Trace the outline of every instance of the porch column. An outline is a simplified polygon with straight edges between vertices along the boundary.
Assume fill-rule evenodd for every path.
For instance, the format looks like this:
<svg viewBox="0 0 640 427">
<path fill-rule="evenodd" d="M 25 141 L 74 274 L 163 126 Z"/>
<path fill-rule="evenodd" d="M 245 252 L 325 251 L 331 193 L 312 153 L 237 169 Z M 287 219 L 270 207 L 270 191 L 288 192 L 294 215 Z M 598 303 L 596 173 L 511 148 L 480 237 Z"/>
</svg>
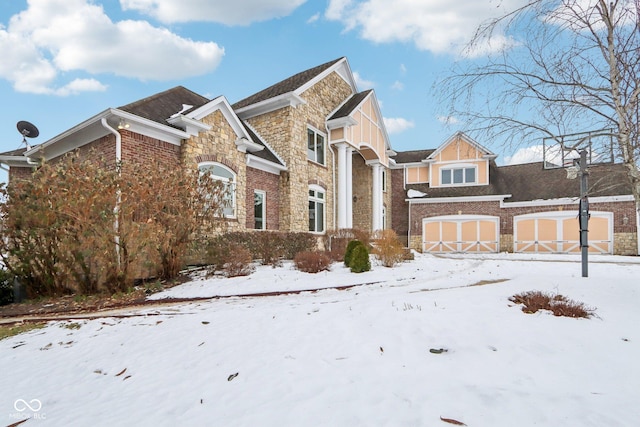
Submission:
<svg viewBox="0 0 640 427">
<path fill-rule="evenodd" d="M 347 186 L 346 209 L 346 228 L 353 228 L 353 180 L 352 159 L 354 150 L 348 147 L 346 155 L 346 178 Z"/>
<path fill-rule="evenodd" d="M 348 200 L 347 171 L 348 167 L 347 162 L 347 143 L 340 143 L 336 145 L 338 152 L 338 162 L 337 166 L 338 172 L 337 199 L 337 228 L 347 228 L 347 214 L 348 210 L 347 208 Z"/>
<path fill-rule="evenodd" d="M 383 195 L 382 188 L 382 165 L 378 162 L 372 164 L 373 181 L 372 196 L 372 231 L 380 230 L 383 226 L 382 221 Z"/>
</svg>

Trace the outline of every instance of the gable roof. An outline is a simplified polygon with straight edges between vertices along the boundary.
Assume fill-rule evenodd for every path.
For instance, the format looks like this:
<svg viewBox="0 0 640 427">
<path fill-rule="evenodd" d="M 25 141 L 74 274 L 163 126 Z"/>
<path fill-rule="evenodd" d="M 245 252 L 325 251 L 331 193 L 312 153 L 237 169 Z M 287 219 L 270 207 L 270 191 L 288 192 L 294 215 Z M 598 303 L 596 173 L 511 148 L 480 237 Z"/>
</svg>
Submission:
<svg viewBox="0 0 640 427">
<path fill-rule="evenodd" d="M 312 68 L 298 73 L 262 90 L 239 101 L 232 105 L 233 109 L 238 109 L 270 99 L 296 90 L 316 77 L 338 62 L 346 59 L 345 56 L 337 59 L 330 61 Z"/>
<path fill-rule="evenodd" d="M 513 202 L 520 201 L 543 200 L 562 198 L 578 198 L 580 194 L 580 185 L 579 180 L 568 179 L 566 169 L 562 168 L 545 169 L 542 162 L 522 164 L 499 167 L 499 174 L 512 197 L 505 201 Z M 588 169 L 588 193 L 589 197 L 632 195 L 631 186 L 626 175 L 626 169 L 623 164 L 607 163 L 591 164 Z"/>
<path fill-rule="evenodd" d="M 167 119 L 179 112 L 185 113 L 201 106 L 209 102 L 209 99 L 181 86 L 177 86 L 173 88 L 150 96 L 126 105 L 119 107 L 118 109 L 162 124 L 169 125 Z M 184 105 L 190 105 L 191 107 L 182 112 Z"/>
<path fill-rule="evenodd" d="M 349 116 L 374 90 L 370 89 L 353 95 L 328 118 L 328 120 L 332 120 Z"/>
<path fill-rule="evenodd" d="M 414 150 L 401 152 L 397 152 L 396 155 L 391 157 L 395 162 L 396 164 L 419 163 L 428 158 L 436 149 L 428 149 L 426 150 Z"/>
<path fill-rule="evenodd" d="M 435 160 L 437 155 L 442 151 L 450 144 L 458 139 L 461 139 L 468 143 L 480 151 L 485 153 L 484 158 L 494 159 L 498 156 L 461 131 L 458 131 L 444 142 L 429 156 L 428 160 Z"/>
</svg>

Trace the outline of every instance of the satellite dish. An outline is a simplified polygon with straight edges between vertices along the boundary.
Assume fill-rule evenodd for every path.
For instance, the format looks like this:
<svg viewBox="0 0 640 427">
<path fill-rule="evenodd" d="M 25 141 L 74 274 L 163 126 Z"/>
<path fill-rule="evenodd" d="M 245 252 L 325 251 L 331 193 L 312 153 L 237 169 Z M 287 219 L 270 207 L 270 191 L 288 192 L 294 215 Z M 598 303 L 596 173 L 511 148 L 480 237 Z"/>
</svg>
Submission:
<svg viewBox="0 0 640 427">
<path fill-rule="evenodd" d="M 30 145 L 26 139 L 27 137 L 31 138 L 35 138 L 39 136 L 39 131 L 36 126 L 29 122 L 25 121 L 19 121 L 17 124 L 17 128 L 20 133 L 23 137 L 23 142 L 26 146 L 28 151 L 30 149 Z"/>
</svg>

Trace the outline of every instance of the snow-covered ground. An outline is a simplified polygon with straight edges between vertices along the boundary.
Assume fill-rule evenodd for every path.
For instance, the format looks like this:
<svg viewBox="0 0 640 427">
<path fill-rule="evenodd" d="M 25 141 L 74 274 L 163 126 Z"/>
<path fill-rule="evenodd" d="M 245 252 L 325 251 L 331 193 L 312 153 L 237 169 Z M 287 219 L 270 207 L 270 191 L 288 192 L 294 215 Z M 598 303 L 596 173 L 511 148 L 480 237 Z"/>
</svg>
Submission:
<svg viewBox="0 0 640 427">
<path fill-rule="evenodd" d="M 637 426 L 640 420 L 640 258 L 592 256 L 587 279 L 581 277 L 580 256 L 523 256 L 499 254 L 490 256 L 445 258 L 423 255 L 391 270 L 374 264 L 372 272 L 353 274 L 337 263 L 330 271 L 313 275 L 295 271 L 289 262 L 278 268 L 260 267 L 250 277 L 197 280 L 157 294 L 153 298 L 214 296 L 359 285 L 348 289 L 259 297 L 228 297 L 135 311 L 133 317 L 49 323 L 47 327 L 0 341 L 0 427 L 31 417 L 24 426 L 448 426 L 441 418 L 457 420 L 471 426 Z M 530 289 L 558 293 L 596 308 L 596 318 L 580 319 L 556 317 L 545 312 L 525 314 L 507 298 Z M 430 349 L 447 349 L 436 355 Z"/>
</svg>

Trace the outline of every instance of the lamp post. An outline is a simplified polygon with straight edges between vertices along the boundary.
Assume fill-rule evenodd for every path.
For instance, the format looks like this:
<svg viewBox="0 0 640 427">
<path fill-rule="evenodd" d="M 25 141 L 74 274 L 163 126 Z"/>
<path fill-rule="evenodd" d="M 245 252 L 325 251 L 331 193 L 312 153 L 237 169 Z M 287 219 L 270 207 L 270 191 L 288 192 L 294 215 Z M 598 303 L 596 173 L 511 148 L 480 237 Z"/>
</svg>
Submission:
<svg viewBox="0 0 640 427">
<path fill-rule="evenodd" d="M 582 264 L 582 277 L 588 277 L 588 225 L 589 217 L 588 184 L 587 151 L 583 149 L 580 153 L 579 165 L 580 185 L 579 223 L 580 227 L 580 240 Z"/>
</svg>

